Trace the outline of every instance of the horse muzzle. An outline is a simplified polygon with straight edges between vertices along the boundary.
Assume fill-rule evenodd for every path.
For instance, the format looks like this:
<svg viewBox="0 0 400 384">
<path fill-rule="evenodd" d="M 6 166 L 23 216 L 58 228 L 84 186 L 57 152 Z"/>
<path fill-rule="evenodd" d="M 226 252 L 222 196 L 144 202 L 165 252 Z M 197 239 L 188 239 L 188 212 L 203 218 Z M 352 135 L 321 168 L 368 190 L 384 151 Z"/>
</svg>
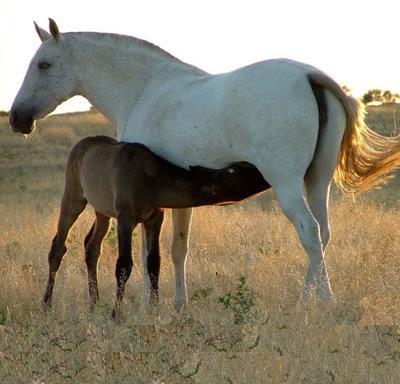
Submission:
<svg viewBox="0 0 400 384">
<path fill-rule="evenodd" d="M 30 134 L 33 130 L 34 124 L 34 120 L 33 116 L 34 114 L 32 110 L 24 109 L 12 108 L 10 112 L 9 118 L 9 122 L 13 131 L 14 132 L 18 132 L 24 134 Z"/>
</svg>

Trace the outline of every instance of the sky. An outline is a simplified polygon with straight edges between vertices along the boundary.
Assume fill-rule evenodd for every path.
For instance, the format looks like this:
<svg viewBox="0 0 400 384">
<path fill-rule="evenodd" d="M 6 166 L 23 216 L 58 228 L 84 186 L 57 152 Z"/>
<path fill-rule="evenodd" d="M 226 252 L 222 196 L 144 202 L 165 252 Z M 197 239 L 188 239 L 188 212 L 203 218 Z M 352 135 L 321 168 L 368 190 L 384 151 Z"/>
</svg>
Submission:
<svg viewBox="0 0 400 384">
<path fill-rule="evenodd" d="M 396 0 L 273 0 L 126 0 L 99 1 L 75 0 L 61 1 L 47 0 L 0 0 L 0 110 L 8 111 L 21 84 L 30 60 L 41 43 L 32 25 L 34 20 L 43 28 L 48 29 L 48 17 L 55 19 L 61 31 L 88 31 L 109 32 L 130 35 L 147 40 L 161 47 L 180 59 L 212 73 L 226 72 L 257 61 L 280 57 L 286 57 L 311 64 L 323 70 L 341 84 L 348 86 L 357 97 L 372 88 L 389 89 L 400 93 L 400 27 L 399 18 L 400 2 Z M 75 98 L 64 103 L 56 112 L 88 109 L 89 104 L 81 98 Z"/>
</svg>

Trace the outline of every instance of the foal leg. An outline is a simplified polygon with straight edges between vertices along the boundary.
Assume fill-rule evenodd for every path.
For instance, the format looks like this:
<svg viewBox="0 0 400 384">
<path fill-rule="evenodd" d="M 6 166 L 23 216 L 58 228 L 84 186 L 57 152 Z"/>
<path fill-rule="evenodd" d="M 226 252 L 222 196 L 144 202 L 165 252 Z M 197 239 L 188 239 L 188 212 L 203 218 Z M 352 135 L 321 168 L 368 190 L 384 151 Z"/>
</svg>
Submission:
<svg viewBox="0 0 400 384">
<path fill-rule="evenodd" d="M 144 222 L 144 230 L 145 234 L 142 238 L 146 245 L 145 249 L 147 250 L 147 254 L 143 254 L 143 246 L 142 249 L 143 272 L 145 284 L 143 288 L 142 301 L 142 305 L 148 305 L 150 301 L 154 302 L 158 302 L 159 289 L 158 285 L 160 268 L 160 252 L 159 241 L 161 229 L 164 217 L 164 211 L 158 211 L 152 215 L 149 219 Z"/>
<path fill-rule="evenodd" d="M 117 218 L 118 232 L 118 257 L 116 265 L 115 275 L 117 282 L 116 309 L 120 305 L 123 299 L 124 292 L 126 283 L 131 273 L 133 265 L 132 254 L 132 234 L 133 230 L 137 223 L 138 222 L 132 222 L 129 217 L 123 214 L 119 214 Z"/>
<path fill-rule="evenodd" d="M 275 189 L 277 197 L 283 211 L 288 218 L 294 225 L 303 247 L 307 253 L 309 260 L 309 265 L 304 284 L 304 298 L 306 301 L 309 297 L 311 288 L 315 287 L 318 301 L 327 301 L 331 298 L 332 293 L 325 264 L 319 224 L 313 215 L 305 199 L 303 189 L 304 185 L 303 180 L 295 180 L 284 185 L 279 186 Z"/>
<path fill-rule="evenodd" d="M 188 299 L 186 283 L 186 275 L 185 266 L 188 249 L 188 243 L 192 214 L 192 208 L 187 209 L 176 209 L 172 211 L 173 227 L 172 258 L 174 264 L 175 274 L 175 280 L 174 305 L 177 312 L 179 312 L 182 308 L 187 303 Z"/>
<path fill-rule="evenodd" d="M 92 310 L 98 300 L 97 271 L 97 266 L 103 240 L 109 230 L 110 218 L 107 217 L 96 211 L 96 219 L 91 229 L 85 239 L 85 261 L 87 266 L 90 303 L 90 307 Z"/>
<path fill-rule="evenodd" d="M 44 304 L 50 307 L 52 303 L 52 296 L 56 275 L 61 263 L 63 255 L 64 255 L 67 249 L 65 243 L 70 229 L 81 213 L 84 209 L 87 203 L 83 196 L 75 197 L 77 196 L 72 197 L 68 190 L 64 195 L 62 201 L 58 225 L 57 233 L 53 239 L 50 251 L 48 256 L 49 270 L 48 282 L 47 285 L 43 300 Z"/>
</svg>

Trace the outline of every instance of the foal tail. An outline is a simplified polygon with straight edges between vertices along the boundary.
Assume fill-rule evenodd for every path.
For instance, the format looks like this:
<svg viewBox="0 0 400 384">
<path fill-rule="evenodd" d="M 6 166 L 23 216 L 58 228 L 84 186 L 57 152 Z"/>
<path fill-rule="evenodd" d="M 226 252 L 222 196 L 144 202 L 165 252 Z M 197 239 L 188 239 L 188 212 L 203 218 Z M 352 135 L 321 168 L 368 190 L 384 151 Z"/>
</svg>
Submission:
<svg viewBox="0 0 400 384">
<path fill-rule="evenodd" d="M 379 134 L 370 129 L 365 123 L 365 108 L 363 104 L 352 96 L 347 95 L 337 83 L 328 76 L 320 72 L 315 72 L 308 75 L 309 80 L 311 84 L 315 84 L 328 90 L 340 101 L 345 111 L 347 122 L 338 157 L 338 162 L 334 174 L 334 179 L 337 186 L 345 193 L 351 193 L 368 190 L 384 183 L 392 176 L 387 174 L 394 170 L 400 166 L 400 135 L 390 137 L 386 137 Z"/>
</svg>

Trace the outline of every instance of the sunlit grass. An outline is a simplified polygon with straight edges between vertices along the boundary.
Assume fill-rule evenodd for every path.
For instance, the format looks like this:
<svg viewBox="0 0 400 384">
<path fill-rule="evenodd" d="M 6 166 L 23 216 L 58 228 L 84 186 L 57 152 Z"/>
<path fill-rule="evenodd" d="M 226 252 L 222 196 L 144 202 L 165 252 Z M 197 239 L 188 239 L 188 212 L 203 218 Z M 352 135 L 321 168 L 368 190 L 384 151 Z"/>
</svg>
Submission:
<svg viewBox="0 0 400 384">
<path fill-rule="evenodd" d="M 162 233 L 162 259 L 159 307 L 149 313 L 141 312 L 139 306 L 142 280 L 139 233 L 134 234 L 134 271 L 128 284 L 123 316 L 117 323 L 110 317 L 115 291 L 114 269 L 117 249 L 112 238 L 105 240 L 99 266 L 100 304 L 93 314 L 88 311 L 87 282 L 83 251 L 83 239 L 93 220 L 93 211 L 88 208 L 71 231 L 66 254 L 56 282 L 53 309 L 46 313 L 40 305 L 47 278 L 47 255 L 55 230 L 63 184 L 63 171 L 69 147 L 83 136 L 95 134 L 114 135 L 112 127 L 99 114 L 78 114 L 66 116 L 54 116 L 41 123 L 33 136 L 26 139 L 10 132 L 5 119 L 0 121 L 0 289 L 0 383 L 13 383 L 297 383 L 397 383 L 399 375 L 400 271 L 400 217 L 399 182 L 395 179 L 385 188 L 357 196 L 355 202 L 333 191 L 331 202 L 332 239 L 326 255 L 327 265 L 336 301 L 326 307 L 305 306 L 300 299 L 307 260 L 293 228 L 280 211 L 271 193 L 241 205 L 195 209 L 187 270 L 190 304 L 180 315 L 173 312 L 173 269 L 170 257 L 171 228 L 169 214 Z M 245 325 L 235 325 L 234 313 L 220 302 L 219 298 L 234 290 L 241 275 L 246 276 L 246 285 L 255 295 L 255 314 Z M 368 118 L 388 133 L 393 111 L 374 110 Z"/>
</svg>

